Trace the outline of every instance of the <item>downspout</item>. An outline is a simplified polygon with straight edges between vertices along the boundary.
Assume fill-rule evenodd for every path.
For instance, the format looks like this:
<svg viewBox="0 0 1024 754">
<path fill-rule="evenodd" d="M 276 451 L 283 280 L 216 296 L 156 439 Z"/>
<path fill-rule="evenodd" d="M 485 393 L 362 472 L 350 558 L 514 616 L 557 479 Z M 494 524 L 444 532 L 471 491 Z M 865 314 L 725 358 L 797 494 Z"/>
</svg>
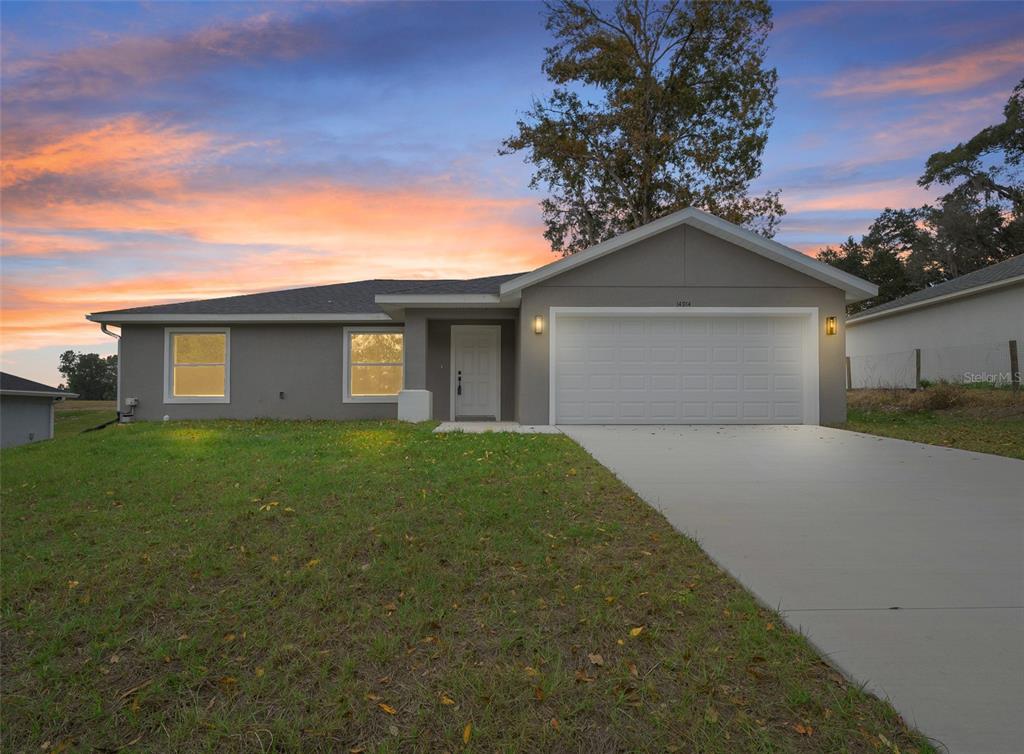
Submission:
<svg viewBox="0 0 1024 754">
<path fill-rule="evenodd" d="M 122 404 L 121 400 L 122 388 L 122 360 L 121 337 L 120 335 L 109 330 L 108 323 L 101 323 L 101 331 L 105 334 L 117 340 L 117 367 L 116 390 L 117 420 L 118 423 L 130 421 L 134 412 L 134 406 L 129 412 L 122 414 Z"/>
</svg>

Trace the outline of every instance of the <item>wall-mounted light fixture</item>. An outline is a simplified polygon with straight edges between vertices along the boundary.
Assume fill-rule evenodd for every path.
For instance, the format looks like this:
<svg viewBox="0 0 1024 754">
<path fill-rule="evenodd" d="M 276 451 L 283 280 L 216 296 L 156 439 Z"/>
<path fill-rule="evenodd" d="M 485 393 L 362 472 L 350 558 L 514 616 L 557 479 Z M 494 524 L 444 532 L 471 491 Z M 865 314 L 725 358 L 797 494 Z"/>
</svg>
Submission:
<svg viewBox="0 0 1024 754">
<path fill-rule="evenodd" d="M 544 319 L 542 315 L 539 314 L 534 317 L 533 322 L 533 329 L 534 333 L 538 335 L 543 334 L 544 330 Z"/>
<path fill-rule="evenodd" d="M 838 326 L 837 325 L 837 318 L 834 316 L 830 316 L 826 318 L 825 325 L 825 331 L 826 335 L 836 335 Z"/>
</svg>

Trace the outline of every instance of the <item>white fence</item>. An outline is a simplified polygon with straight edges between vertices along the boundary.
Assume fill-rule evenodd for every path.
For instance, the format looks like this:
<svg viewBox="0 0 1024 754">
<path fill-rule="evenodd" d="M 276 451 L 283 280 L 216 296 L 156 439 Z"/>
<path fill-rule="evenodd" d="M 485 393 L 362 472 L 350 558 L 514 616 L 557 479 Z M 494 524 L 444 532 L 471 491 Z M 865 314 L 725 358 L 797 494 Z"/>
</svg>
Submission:
<svg viewBox="0 0 1024 754">
<path fill-rule="evenodd" d="M 847 386 L 854 388 L 915 388 L 921 381 L 930 382 L 945 381 L 955 383 L 989 382 L 999 385 L 1011 385 L 1016 371 L 1018 385 L 1020 378 L 1018 357 L 1012 354 L 1016 341 L 1003 341 L 937 348 L 908 349 L 904 351 L 847 357 Z"/>
</svg>

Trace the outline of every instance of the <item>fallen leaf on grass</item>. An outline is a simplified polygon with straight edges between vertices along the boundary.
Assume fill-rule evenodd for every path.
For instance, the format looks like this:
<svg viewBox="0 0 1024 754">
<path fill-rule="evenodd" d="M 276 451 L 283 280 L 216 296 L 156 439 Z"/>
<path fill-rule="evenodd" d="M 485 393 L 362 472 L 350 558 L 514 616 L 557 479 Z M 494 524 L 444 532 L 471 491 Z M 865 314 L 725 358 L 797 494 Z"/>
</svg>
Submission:
<svg viewBox="0 0 1024 754">
<path fill-rule="evenodd" d="M 70 590 L 72 590 L 79 586 L 80 582 L 76 580 L 69 580 L 67 583 L 69 591 Z"/>
<path fill-rule="evenodd" d="M 464 728 L 462 737 L 464 744 L 468 744 L 471 738 L 472 732 L 472 722 L 466 724 Z"/>
<path fill-rule="evenodd" d="M 539 672 L 534 668 L 530 666 L 526 666 L 523 671 L 529 676 L 534 677 L 539 675 Z"/>
<path fill-rule="evenodd" d="M 551 728 L 555 730 L 559 730 L 559 723 L 557 719 L 553 717 L 550 721 Z"/>
<path fill-rule="evenodd" d="M 635 663 L 630 662 L 627 666 L 630 673 L 633 677 L 638 677 L 638 669 Z"/>
<path fill-rule="evenodd" d="M 806 726 L 800 723 L 796 723 L 792 725 L 793 730 L 799 734 L 805 736 L 811 736 L 813 732 L 813 728 L 807 724 Z"/>
<path fill-rule="evenodd" d="M 577 670 L 575 674 L 575 678 L 577 682 L 588 683 L 592 682 L 597 679 L 588 675 L 585 671 L 581 670 Z"/>
<path fill-rule="evenodd" d="M 643 626 L 638 626 L 640 627 L 635 627 L 631 629 L 629 633 L 631 637 L 637 637 L 643 632 L 644 628 Z"/>
<path fill-rule="evenodd" d="M 440 698 L 441 704 L 449 706 L 454 705 L 457 703 L 452 699 L 443 693 Z"/>
<path fill-rule="evenodd" d="M 382 711 L 389 715 L 396 715 L 397 713 L 396 709 L 389 705 L 382 702 L 377 705 Z"/>
<path fill-rule="evenodd" d="M 603 657 L 599 654 L 594 653 L 592 654 L 588 654 L 588 658 L 591 663 L 598 666 L 603 666 L 604 662 Z"/>
<path fill-rule="evenodd" d="M 265 674 L 265 669 L 261 667 L 257 667 L 255 670 L 255 675 L 259 678 L 264 676 Z"/>
<path fill-rule="evenodd" d="M 541 687 L 538 686 L 534 688 L 534 696 L 537 701 L 543 701 L 544 697 L 544 693 Z"/>
<path fill-rule="evenodd" d="M 320 563 L 320 559 L 312 559 L 307 562 L 305 567 L 307 568 L 311 568 L 315 567 Z"/>
</svg>

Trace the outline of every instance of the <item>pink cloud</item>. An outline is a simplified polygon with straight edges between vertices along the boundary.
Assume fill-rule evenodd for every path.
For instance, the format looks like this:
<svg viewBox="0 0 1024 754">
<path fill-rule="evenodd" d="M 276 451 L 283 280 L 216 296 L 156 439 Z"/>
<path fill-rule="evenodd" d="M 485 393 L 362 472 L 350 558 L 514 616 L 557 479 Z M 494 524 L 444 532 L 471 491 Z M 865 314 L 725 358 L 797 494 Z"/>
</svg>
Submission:
<svg viewBox="0 0 1024 754">
<path fill-rule="evenodd" d="M 12 101 L 62 100 L 71 97 L 95 97 L 111 95 L 130 87 L 203 70 L 225 61 L 244 61 L 294 58 L 321 44 L 315 28 L 301 28 L 288 20 L 266 13 L 238 22 L 212 25 L 191 33 L 171 38 L 148 36 L 125 37 L 106 45 L 85 47 L 55 54 L 12 61 L 5 64 L 6 85 L 5 100 Z"/>
<path fill-rule="evenodd" d="M 1024 63 L 1024 39 L 1018 38 L 998 46 L 972 51 L 939 61 L 867 70 L 856 70 L 837 78 L 825 92 L 826 96 L 883 95 L 900 93 L 933 94 L 962 90 L 980 85 L 1019 71 Z"/>
<path fill-rule="evenodd" d="M 789 213 L 832 211 L 879 211 L 887 207 L 910 207 L 919 206 L 929 201 L 931 197 L 925 190 L 917 186 L 913 177 L 906 177 L 888 180 L 864 183 L 834 188 L 815 190 L 804 189 L 784 192 L 783 201 Z"/>
</svg>

